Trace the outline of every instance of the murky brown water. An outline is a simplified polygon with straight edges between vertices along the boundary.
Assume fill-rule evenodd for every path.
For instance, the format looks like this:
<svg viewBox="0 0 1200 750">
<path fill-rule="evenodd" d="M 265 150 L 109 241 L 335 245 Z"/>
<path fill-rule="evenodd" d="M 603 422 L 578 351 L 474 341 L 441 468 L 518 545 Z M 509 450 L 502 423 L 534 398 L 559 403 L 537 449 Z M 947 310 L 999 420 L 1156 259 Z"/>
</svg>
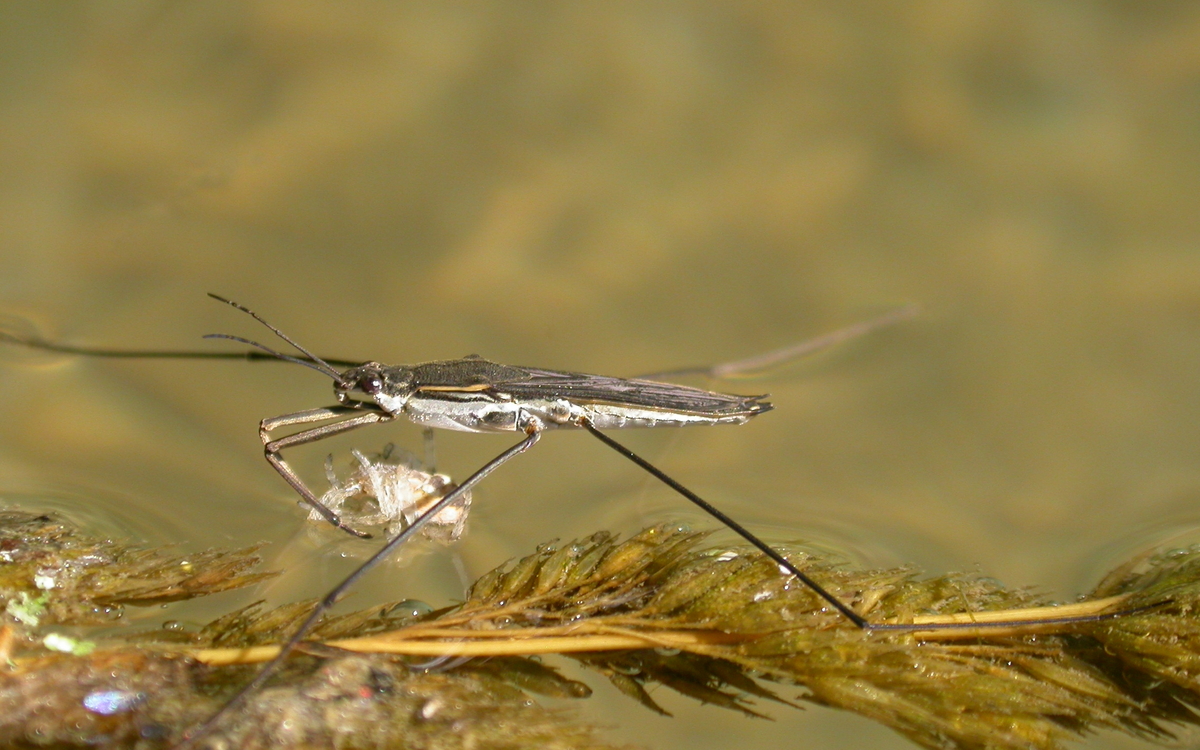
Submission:
<svg viewBox="0 0 1200 750">
<path fill-rule="evenodd" d="M 100 345 L 192 347 L 214 330 L 261 336 L 251 321 L 203 297 L 210 290 L 247 302 L 312 348 L 338 357 L 414 361 L 476 353 L 511 362 L 622 375 L 748 355 L 916 301 L 924 316 L 736 390 L 770 390 L 778 410 L 742 428 L 625 435 L 631 445 L 772 540 L 813 539 L 869 565 L 914 562 L 932 571 L 973 568 L 1070 599 L 1125 555 L 1200 529 L 1200 20 L 1192 4 L 763 3 L 753 7 L 484 4 L 471 11 L 399 4 L 301 2 L 185 5 L 153 2 L 7 7 L 0 35 L 0 316 L 27 318 L 53 336 Z M 278 599 L 314 594 L 345 570 L 354 546 L 306 530 L 287 488 L 262 460 L 255 427 L 261 417 L 329 403 L 328 381 L 304 369 L 268 365 L 87 362 L 0 350 L 0 491 L 9 502 L 56 507 L 102 527 L 196 547 L 270 539 L 289 575 L 268 593 Z M 554 434 L 479 490 L 463 561 L 475 574 L 544 540 L 675 517 L 707 523 L 585 435 Z M 585 707 L 618 736 L 656 747 L 909 747 L 888 731 L 846 714 L 771 708 L 778 723 L 755 722 L 658 693 L 677 719 L 646 716 L 587 677 L 600 694 Z M 431 555 L 379 578 L 357 597 L 452 598 L 459 580 L 449 559 Z M 417 431 L 406 426 L 295 452 L 296 465 L 317 479 L 325 452 L 420 444 Z M 506 439 L 448 434 L 439 441 L 440 468 L 462 477 L 504 446 Z M 1137 745 L 1103 735 L 1087 748 Z"/>
</svg>

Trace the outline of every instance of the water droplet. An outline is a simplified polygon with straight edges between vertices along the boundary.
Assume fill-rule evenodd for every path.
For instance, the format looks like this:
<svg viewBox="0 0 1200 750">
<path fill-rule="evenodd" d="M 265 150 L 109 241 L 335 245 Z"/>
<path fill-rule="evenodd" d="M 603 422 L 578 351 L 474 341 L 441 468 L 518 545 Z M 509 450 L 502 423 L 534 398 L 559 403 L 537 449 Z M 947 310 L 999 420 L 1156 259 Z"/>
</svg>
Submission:
<svg viewBox="0 0 1200 750">
<path fill-rule="evenodd" d="M 107 716 L 125 712 L 145 701 L 147 697 L 145 693 L 122 690 L 111 689 L 91 691 L 82 701 L 85 708 L 93 713 Z"/>
</svg>

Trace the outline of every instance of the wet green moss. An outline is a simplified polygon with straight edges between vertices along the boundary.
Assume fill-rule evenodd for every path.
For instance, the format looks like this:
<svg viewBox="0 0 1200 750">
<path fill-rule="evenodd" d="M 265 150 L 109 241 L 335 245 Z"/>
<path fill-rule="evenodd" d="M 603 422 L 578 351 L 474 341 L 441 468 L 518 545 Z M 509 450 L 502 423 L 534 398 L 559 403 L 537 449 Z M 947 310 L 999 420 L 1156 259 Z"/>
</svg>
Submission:
<svg viewBox="0 0 1200 750">
<path fill-rule="evenodd" d="M 1167 738 L 1175 726 L 1196 721 L 1190 707 L 1200 706 L 1200 629 L 1195 614 L 1200 588 L 1200 549 L 1181 550 L 1122 566 L 1091 597 L 1125 596 L 1123 617 L 1011 632 L 978 632 L 949 641 L 928 633 L 859 631 L 753 550 L 711 544 L 707 534 L 664 524 L 623 540 L 604 532 L 568 544 L 548 544 L 479 578 L 462 604 L 429 613 L 391 604 L 325 618 L 283 671 L 201 744 L 214 747 L 605 747 L 595 730 L 573 713 L 543 708 L 531 697 L 583 698 L 591 688 L 540 662 L 535 655 L 563 653 L 648 709 L 665 713 L 650 695 L 656 685 L 755 718 L 808 700 L 869 716 L 929 748 L 1054 748 L 1101 727 L 1145 737 Z M 305 601 L 273 609 L 251 604 L 190 632 L 107 639 L 91 653 L 53 653 L 43 640 L 49 624 L 106 622 L 127 603 L 187 598 L 254 582 L 252 550 L 179 558 L 160 550 L 140 551 L 84 537 L 52 517 L 4 513 L 0 583 L 13 668 L 0 676 L 0 746 L 162 747 L 207 716 L 237 690 L 313 605 Z M 1047 604 L 1028 590 L 1009 590 L 984 577 L 956 575 L 921 579 L 910 570 L 856 571 L 797 550 L 788 557 L 875 622 L 908 621 L 917 616 L 1019 609 Z M 60 586 L 38 588 L 51 569 Z"/>
</svg>

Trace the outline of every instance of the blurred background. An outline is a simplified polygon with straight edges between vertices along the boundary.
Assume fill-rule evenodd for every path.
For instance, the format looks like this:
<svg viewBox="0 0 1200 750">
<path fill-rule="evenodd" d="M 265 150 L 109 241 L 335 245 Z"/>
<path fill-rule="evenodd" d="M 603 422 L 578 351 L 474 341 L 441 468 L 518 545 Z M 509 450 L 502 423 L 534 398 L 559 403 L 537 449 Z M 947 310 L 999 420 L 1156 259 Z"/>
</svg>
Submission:
<svg viewBox="0 0 1200 750">
<path fill-rule="evenodd" d="M 476 353 L 506 363 L 622 375 L 746 357 L 917 302 L 922 315 L 753 381 L 708 385 L 741 393 L 771 392 L 777 410 L 741 428 L 624 432 L 617 437 L 773 542 L 805 540 L 868 567 L 911 563 L 933 573 L 970 569 L 1068 601 L 1133 553 L 1196 541 L 1200 519 L 1200 8 L 1195 3 L 902 1 L 624 4 L 314 2 L 174 3 L 146 2 L 7 4 L 0 12 L 0 326 L 82 344 L 137 348 L 224 348 L 199 336 L 221 331 L 270 340 L 252 320 L 203 296 L 211 290 L 248 304 L 319 354 L 407 363 Z M 270 540 L 269 563 L 289 572 L 268 588 L 131 616 L 146 626 L 168 618 L 194 622 L 262 596 L 281 602 L 320 594 L 372 548 L 306 522 L 289 489 L 261 458 L 260 418 L 332 403 L 328 379 L 303 368 L 271 364 L 87 360 L 0 347 L 0 503 L 62 512 L 97 530 L 190 549 Z M 458 564 L 472 577 L 545 541 L 675 519 L 713 525 L 585 434 L 553 433 L 478 489 L 468 537 L 451 552 L 417 550 L 361 588 L 352 605 L 413 596 L 442 606 L 462 593 Z M 889 731 L 847 714 L 766 707 L 777 722 L 755 721 L 658 691 L 673 720 L 643 712 L 594 676 L 571 672 L 598 692 L 578 707 L 619 739 L 657 748 L 910 746 Z M 288 459 L 321 491 L 325 455 L 347 468 L 351 447 L 371 453 L 389 442 L 419 452 L 420 432 L 407 425 L 370 430 L 292 451 Z M 462 478 L 511 442 L 507 437 L 440 434 L 438 469 Z M 1080 747 L 1138 747 L 1133 741 L 1101 734 Z"/>
</svg>

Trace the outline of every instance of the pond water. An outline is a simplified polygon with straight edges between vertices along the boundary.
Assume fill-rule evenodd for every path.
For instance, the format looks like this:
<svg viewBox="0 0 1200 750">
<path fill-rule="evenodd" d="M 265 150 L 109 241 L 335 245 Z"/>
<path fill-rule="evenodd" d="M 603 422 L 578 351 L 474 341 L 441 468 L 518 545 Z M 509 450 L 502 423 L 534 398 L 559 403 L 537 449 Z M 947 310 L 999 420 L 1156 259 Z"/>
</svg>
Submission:
<svg viewBox="0 0 1200 750">
<path fill-rule="evenodd" d="M 806 540 L 869 567 L 912 563 L 932 573 L 971 569 L 1069 601 L 1131 554 L 1200 537 L 1200 178 L 1200 18 L 1189 5 L 1088 4 L 790 3 L 616 7 L 479 5 L 474 11 L 402 4 L 255 3 L 181 6 L 153 3 L 10 8 L 0 30 L 0 324 L 84 344 L 137 348 L 223 348 L 202 334 L 267 335 L 252 320 L 203 296 L 212 291 L 247 303 L 314 351 L 340 358 L 411 362 L 478 354 L 503 362 L 622 376 L 749 356 L 917 302 L 920 316 L 754 380 L 710 385 L 739 393 L 769 392 L 776 409 L 743 427 L 621 433 L 620 439 L 772 542 Z M 333 402 L 327 378 L 293 365 L 88 360 L 0 348 L 0 499 L 11 505 L 57 509 L 100 530 L 193 549 L 270 540 L 269 563 L 287 574 L 264 589 L 136 616 L 197 621 L 263 595 L 277 602 L 321 594 L 363 555 L 360 544 L 307 524 L 289 489 L 261 458 L 258 419 Z M 685 503 L 584 434 L 553 433 L 478 489 L 467 536 L 450 554 L 431 549 L 373 576 L 352 603 L 411 597 L 441 604 L 461 594 L 460 568 L 472 577 L 543 542 L 674 519 L 710 526 Z M 619 739 L 659 748 L 912 746 L 891 731 L 845 713 L 768 707 L 773 724 L 655 693 L 677 718 L 654 717 L 584 674 L 598 694 L 580 707 Z M 293 451 L 294 466 L 316 484 L 326 453 L 375 452 L 388 442 L 420 452 L 420 431 L 405 425 L 368 430 Z M 463 478 L 509 443 L 506 437 L 447 434 L 438 439 L 438 470 Z M 1114 749 L 1139 743 L 1104 734 L 1079 746 Z"/>
</svg>

